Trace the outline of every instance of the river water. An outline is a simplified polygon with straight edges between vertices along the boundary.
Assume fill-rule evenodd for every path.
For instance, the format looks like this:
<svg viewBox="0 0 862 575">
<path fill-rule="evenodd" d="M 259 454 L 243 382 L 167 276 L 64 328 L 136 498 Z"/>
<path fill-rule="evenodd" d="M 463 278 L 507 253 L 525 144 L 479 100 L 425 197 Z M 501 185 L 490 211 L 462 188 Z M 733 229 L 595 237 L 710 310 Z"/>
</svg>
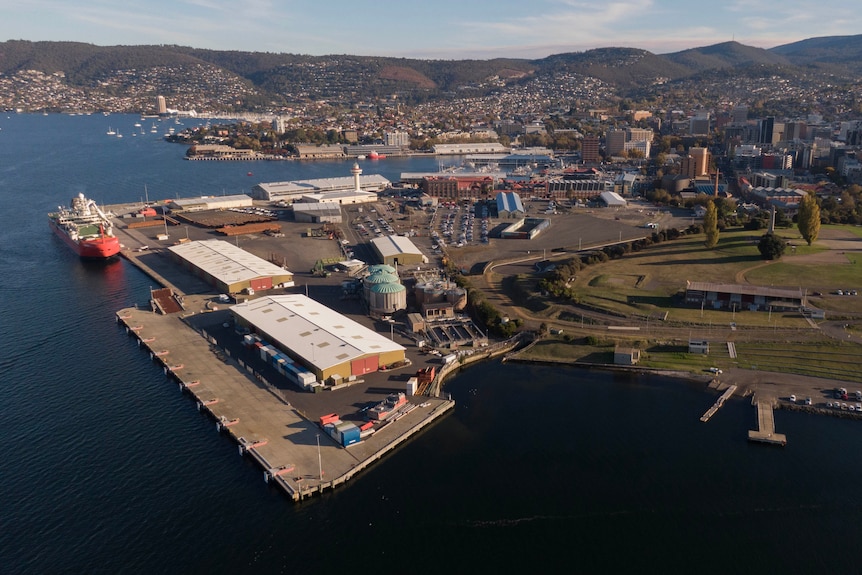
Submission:
<svg viewBox="0 0 862 575">
<path fill-rule="evenodd" d="M 721 573 L 859 573 L 856 542 L 861 540 L 862 429 L 857 421 L 785 411 L 776 412 L 776 429 L 789 437 L 785 449 L 747 443 L 745 434 L 757 421 L 748 400 L 732 399 L 705 425 L 698 418 L 716 399 L 701 386 L 662 378 L 491 362 L 468 369 L 445 386 L 457 402 L 455 412 L 338 490 L 297 505 L 263 483 L 261 472 L 212 426 L 114 322 L 118 308 L 146 301 L 151 280 L 122 260 L 106 264 L 82 262 L 51 234 L 44 215 L 80 191 L 102 203 L 139 202 L 146 188 L 150 199 L 248 191 L 255 183 L 348 175 L 351 162 L 186 162 L 183 147 L 162 141 L 167 124 L 151 135 L 149 119 L 136 133 L 136 116 L 1 115 L 0 120 L 0 437 L 5 452 L 0 461 L 0 573 L 308 573 L 325 569 L 392 573 L 533 572 L 554 567 L 568 572 Z M 397 181 L 401 171 L 436 171 L 438 160 L 423 158 L 364 162 L 363 170 Z M 122 139 L 105 135 L 109 126 L 125 135 Z"/>
</svg>

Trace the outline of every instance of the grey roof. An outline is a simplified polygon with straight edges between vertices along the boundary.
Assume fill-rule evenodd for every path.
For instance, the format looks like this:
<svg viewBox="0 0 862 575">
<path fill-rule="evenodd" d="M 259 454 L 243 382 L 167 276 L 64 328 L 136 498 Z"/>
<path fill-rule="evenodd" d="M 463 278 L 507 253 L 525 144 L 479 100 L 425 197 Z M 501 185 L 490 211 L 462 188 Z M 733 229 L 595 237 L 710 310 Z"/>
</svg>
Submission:
<svg viewBox="0 0 862 575">
<path fill-rule="evenodd" d="M 498 212 L 525 212 L 524 207 L 520 196 L 514 192 L 499 192 L 496 197 Z"/>
</svg>

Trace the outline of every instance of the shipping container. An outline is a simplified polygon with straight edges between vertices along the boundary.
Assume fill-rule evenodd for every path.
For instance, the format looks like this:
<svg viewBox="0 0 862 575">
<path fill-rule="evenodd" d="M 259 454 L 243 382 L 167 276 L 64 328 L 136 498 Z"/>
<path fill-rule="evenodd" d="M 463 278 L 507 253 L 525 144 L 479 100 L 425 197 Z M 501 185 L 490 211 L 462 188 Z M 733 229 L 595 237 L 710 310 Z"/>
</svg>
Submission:
<svg viewBox="0 0 862 575">
<path fill-rule="evenodd" d="M 339 420 L 339 416 L 335 413 L 329 413 L 331 414 L 324 415 L 320 417 L 320 423 L 323 427 L 327 424 L 332 423 Z"/>
</svg>

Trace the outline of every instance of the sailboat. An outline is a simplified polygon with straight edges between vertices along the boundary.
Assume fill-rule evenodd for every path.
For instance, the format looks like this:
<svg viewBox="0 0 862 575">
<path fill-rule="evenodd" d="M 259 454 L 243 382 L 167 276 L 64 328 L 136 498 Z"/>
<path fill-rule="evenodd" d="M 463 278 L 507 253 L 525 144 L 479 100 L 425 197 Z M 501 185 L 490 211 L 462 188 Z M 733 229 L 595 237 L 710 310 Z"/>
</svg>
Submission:
<svg viewBox="0 0 862 575">
<path fill-rule="evenodd" d="M 109 125 L 107 133 L 105 134 L 113 136 L 117 134 L 116 133 Z"/>
</svg>

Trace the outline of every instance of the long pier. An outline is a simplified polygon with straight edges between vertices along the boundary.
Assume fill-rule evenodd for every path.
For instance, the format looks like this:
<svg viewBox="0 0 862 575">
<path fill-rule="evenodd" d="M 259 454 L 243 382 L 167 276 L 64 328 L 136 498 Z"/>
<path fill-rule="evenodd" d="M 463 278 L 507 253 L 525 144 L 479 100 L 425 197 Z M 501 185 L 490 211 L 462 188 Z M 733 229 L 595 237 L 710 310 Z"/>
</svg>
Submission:
<svg viewBox="0 0 862 575">
<path fill-rule="evenodd" d="M 134 307 L 117 311 L 117 321 L 162 368 L 167 378 L 176 382 L 181 392 L 190 394 L 195 400 L 198 410 L 212 416 L 217 431 L 231 437 L 237 444 L 241 455 L 250 457 L 260 465 L 266 481 L 281 488 L 294 502 L 341 485 L 454 408 L 452 400 L 423 397 L 423 407 L 418 406 L 409 413 L 378 428 L 376 432 L 347 449 L 335 443 L 316 423 L 307 419 L 287 401 L 281 391 L 254 377 L 250 367 L 227 356 L 227 350 L 220 349 L 184 321 L 180 314 L 162 315 Z"/>
<path fill-rule="evenodd" d="M 715 403 L 700 419 L 702 422 L 706 422 L 723 406 L 727 399 L 729 399 L 737 389 L 737 385 L 730 385 L 718 399 Z"/>
<path fill-rule="evenodd" d="M 751 441 L 783 446 L 786 445 L 786 435 L 775 433 L 774 412 L 774 400 L 770 398 L 762 398 L 755 394 L 753 402 L 757 408 L 758 414 L 758 430 L 749 430 L 748 439 Z"/>
</svg>

